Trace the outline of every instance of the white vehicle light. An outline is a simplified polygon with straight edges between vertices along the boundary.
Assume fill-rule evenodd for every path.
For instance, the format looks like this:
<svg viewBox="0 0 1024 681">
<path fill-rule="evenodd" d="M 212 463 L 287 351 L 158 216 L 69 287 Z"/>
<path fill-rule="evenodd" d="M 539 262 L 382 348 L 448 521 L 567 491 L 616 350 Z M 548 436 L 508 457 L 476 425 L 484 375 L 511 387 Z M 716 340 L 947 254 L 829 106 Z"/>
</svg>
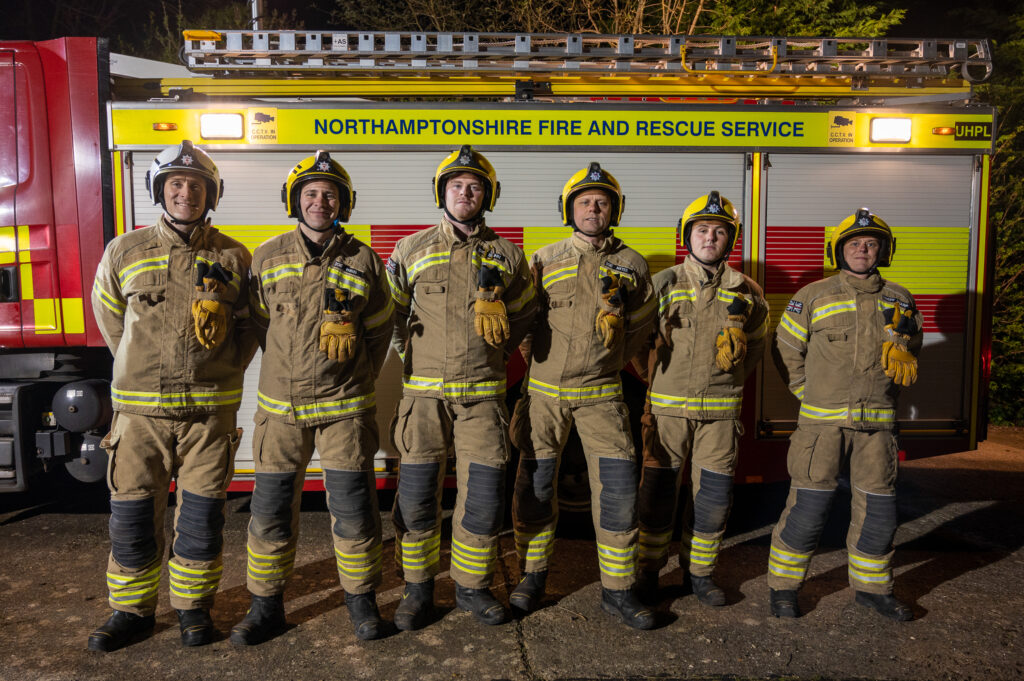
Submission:
<svg viewBox="0 0 1024 681">
<path fill-rule="evenodd" d="M 200 134 L 203 139 L 242 139 L 244 132 L 242 115 L 237 113 L 205 113 L 200 115 Z"/>
<path fill-rule="evenodd" d="M 870 123 L 870 141 L 873 143 L 905 143 L 909 142 L 911 138 L 912 122 L 910 118 L 873 118 Z"/>
</svg>

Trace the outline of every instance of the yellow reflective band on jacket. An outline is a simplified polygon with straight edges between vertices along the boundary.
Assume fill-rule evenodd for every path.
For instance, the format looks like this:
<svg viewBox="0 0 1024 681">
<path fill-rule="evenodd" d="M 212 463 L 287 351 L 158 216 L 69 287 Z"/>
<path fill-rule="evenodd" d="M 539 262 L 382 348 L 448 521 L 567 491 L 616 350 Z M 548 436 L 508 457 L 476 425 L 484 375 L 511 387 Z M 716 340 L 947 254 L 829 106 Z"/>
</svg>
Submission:
<svg viewBox="0 0 1024 681">
<path fill-rule="evenodd" d="M 337 568 L 341 576 L 356 580 L 363 580 L 381 570 L 381 557 L 383 553 L 379 544 L 368 552 L 356 553 L 345 553 L 335 548 Z"/>
<path fill-rule="evenodd" d="M 601 385 L 576 388 L 563 388 L 543 382 L 531 377 L 528 386 L 529 390 L 555 399 L 567 401 L 617 397 L 622 395 L 621 381 Z"/>
<path fill-rule="evenodd" d="M 544 275 L 542 279 L 542 286 L 545 290 L 556 283 L 577 276 L 578 267 L 576 263 L 569 266 L 563 267 L 552 271 Z"/>
<path fill-rule="evenodd" d="M 293 411 L 296 421 L 347 414 L 375 407 L 375 393 L 337 400 L 324 402 L 316 402 L 299 405 L 294 405 L 290 402 L 274 399 L 258 391 L 257 396 L 258 405 L 267 411 L 275 414 L 286 415 Z"/>
<path fill-rule="evenodd" d="M 707 396 L 695 397 L 676 396 L 650 392 L 651 406 L 694 411 L 713 411 L 739 409 L 742 402 L 742 396 L 726 397 L 711 397 Z"/>
<path fill-rule="evenodd" d="M 387 275 L 387 279 L 392 295 L 393 301 L 397 304 L 404 307 L 408 307 L 411 301 L 411 297 L 409 293 L 401 289 L 395 282 L 389 272 Z"/>
<path fill-rule="evenodd" d="M 401 564 L 404 570 L 426 570 L 439 562 L 439 556 L 440 534 L 434 534 L 423 540 L 414 542 L 402 540 L 400 544 L 401 550 Z"/>
<path fill-rule="evenodd" d="M 678 289 L 669 292 L 668 294 L 664 295 L 659 298 L 659 314 L 662 314 L 669 307 L 673 304 L 684 301 L 691 302 L 696 302 L 696 297 L 694 289 Z"/>
<path fill-rule="evenodd" d="M 438 265 L 446 264 L 450 262 L 450 251 L 444 251 L 425 256 L 413 262 L 408 269 L 408 279 L 410 282 L 414 281 L 417 275 L 424 270 L 430 267 Z"/>
<path fill-rule="evenodd" d="M 681 543 L 681 554 L 688 555 L 691 564 L 705 565 L 708 566 L 713 565 L 716 561 L 720 546 L 720 540 L 709 540 L 694 536 L 687 537 L 684 533 Z"/>
<path fill-rule="evenodd" d="M 156 565 L 139 576 L 131 577 L 107 572 L 106 576 L 109 593 L 109 600 L 113 603 L 125 605 L 137 604 L 157 597 L 161 570 L 161 564 L 157 560 Z"/>
<path fill-rule="evenodd" d="M 779 326 L 784 329 L 801 342 L 806 343 L 809 337 L 808 331 L 803 327 L 797 323 L 789 316 L 788 312 L 784 312 L 780 320 Z"/>
<path fill-rule="evenodd" d="M 226 267 L 223 267 L 224 272 L 226 272 L 230 278 L 229 285 L 236 291 L 240 291 L 240 284 L 241 284 L 239 275 Z M 202 262 L 210 266 L 214 265 L 218 261 L 211 260 L 198 255 L 196 255 L 195 259 L 197 263 Z"/>
<path fill-rule="evenodd" d="M 805 388 L 805 384 L 802 383 L 794 388 L 791 388 L 791 391 L 797 398 L 802 400 L 804 394 Z"/>
<path fill-rule="evenodd" d="M 489 575 L 492 571 L 493 562 L 496 557 L 497 547 L 481 548 L 471 547 L 453 539 L 452 544 L 451 562 L 452 567 L 456 567 L 465 572 L 478 575 Z"/>
<path fill-rule="evenodd" d="M 535 287 L 531 278 L 528 282 L 519 298 L 511 302 L 507 306 L 508 312 L 513 314 L 518 312 L 529 302 L 535 297 L 536 293 Z"/>
<path fill-rule="evenodd" d="M 126 308 L 126 303 L 104 290 L 98 280 L 94 280 L 93 290 L 95 294 L 99 299 L 101 303 L 115 314 L 119 316 L 123 316 Z"/>
<path fill-rule="evenodd" d="M 483 266 L 491 267 L 498 270 L 507 275 L 511 275 L 512 273 L 507 264 L 501 261 L 489 258 L 482 254 L 478 251 L 474 251 L 472 255 L 472 263 L 478 270 Z"/>
<path fill-rule="evenodd" d="M 895 422 L 895 410 L 884 408 L 879 409 L 862 407 L 846 408 L 830 408 L 816 407 L 805 402 L 801 404 L 799 415 L 810 419 L 828 421 L 845 420 L 849 419 L 854 422 L 890 423 Z"/>
<path fill-rule="evenodd" d="M 128 391 L 111 388 L 112 401 L 117 405 L 134 405 L 167 408 L 177 408 L 199 406 L 215 406 L 239 404 L 241 401 L 242 389 L 226 391 L 168 393 L 166 394 L 136 391 Z"/>
<path fill-rule="evenodd" d="M 295 549 L 276 555 L 267 555 L 255 553 L 251 548 L 247 547 L 248 558 L 247 563 L 247 573 L 249 578 L 259 581 L 274 581 L 285 580 L 291 574 L 296 552 Z"/>
<path fill-rule="evenodd" d="M 639 554 L 642 560 L 651 562 L 660 560 L 667 556 L 670 544 L 671 536 L 671 532 L 655 533 L 647 532 L 641 529 L 639 532 Z"/>
<path fill-rule="evenodd" d="M 270 319 L 269 311 L 261 299 L 258 302 L 258 307 L 256 307 L 257 314 L 264 318 L 268 320 Z"/>
<path fill-rule="evenodd" d="M 553 551 L 554 543 L 554 532 L 549 530 L 535 534 L 515 531 L 515 539 L 519 555 L 528 561 L 535 560 L 541 560 L 549 558 Z"/>
<path fill-rule="evenodd" d="M 601 265 L 598 268 L 600 277 L 615 275 L 621 279 L 625 279 L 632 283 L 635 287 L 637 283 L 634 275 L 618 269 L 614 269 Z"/>
<path fill-rule="evenodd" d="M 352 275 L 337 268 L 332 267 L 327 270 L 326 280 L 329 284 L 333 284 L 335 288 L 345 288 L 357 294 L 365 296 L 367 289 L 367 283 L 363 280 Z"/>
<path fill-rule="evenodd" d="M 134 277 L 145 272 L 163 269 L 167 269 L 169 256 L 165 255 L 137 261 L 119 271 L 118 276 L 119 282 L 122 288 Z"/>
<path fill-rule="evenodd" d="M 768 317 L 766 317 L 758 327 L 747 334 L 748 342 L 758 340 L 764 337 L 768 330 Z"/>
<path fill-rule="evenodd" d="M 716 290 L 716 298 L 719 300 L 727 303 L 731 303 L 738 298 L 744 301 L 746 307 L 748 308 L 752 305 L 752 301 L 739 293 L 720 288 Z"/>
<path fill-rule="evenodd" d="M 261 285 L 266 286 L 286 278 L 296 276 L 301 277 L 303 272 L 304 263 L 285 263 L 268 268 L 260 274 Z"/>
<path fill-rule="evenodd" d="M 506 380 L 474 382 L 445 382 L 440 378 L 435 378 L 406 375 L 403 379 L 403 387 L 408 390 L 425 392 L 436 391 L 447 397 L 457 398 L 470 397 L 490 397 L 502 395 L 506 392 Z"/>
<path fill-rule="evenodd" d="M 637 559 L 637 546 L 633 545 L 625 548 L 617 548 L 597 543 L 597 548 L 600 571 L 612 577 L 627 577 L 635 574 Z"/>
<path fill-rule="evenodd" d="M 654 312 L 656 301 L 652 296 L 645 304 L 638 308 L 628 315 L 628 321 L 632 324 L 637 324 L 643 321 Z"/>
<path fill-rule="evenodd" d="M 393 316 L 394 308 L 393 300 L 388 297 L 385 307 L 377 313 L 364 320 L 364 325 L 367 330 L 372 330 L 384 324 Z"/>
<path fill-rule="evenodd" d="M 215 593 L 220 583 L 223 567 L 221 566 L 207 570 L 187 568 L 178 564 L 173 559 L 168 562 L 169 578 L 169 589 L 172 594 L 188 599 L 200 599 L 211 596 Z"/>
<path fill-rule="evenodd" d="M 797 553 L 786 551 L 772 545 L 770 549 L 769 564 L 769 572 L 779 577 L 801 581 L 805 578 L 811 557 L 811 553 Z"/>
<path fill-rule="evenodd" d="M 813 324 L 833 315 L 849 311 L 856 312 L 857 308 L 855 300 L 846 300 L 844 301 L 838 301 L 824 305 L 813 310 L 811 316 L 811 323 Z"/>
</svg>

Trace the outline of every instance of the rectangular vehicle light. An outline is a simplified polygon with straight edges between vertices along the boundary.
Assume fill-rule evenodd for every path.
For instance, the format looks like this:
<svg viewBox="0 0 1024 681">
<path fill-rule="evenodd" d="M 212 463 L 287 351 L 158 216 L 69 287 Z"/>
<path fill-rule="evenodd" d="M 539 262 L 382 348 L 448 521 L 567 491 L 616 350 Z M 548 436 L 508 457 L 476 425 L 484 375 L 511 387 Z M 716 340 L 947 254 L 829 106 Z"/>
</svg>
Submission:
<svg viewBox="0 0 1024 681">
<path fill-rule="evenodd" d="M 910 118 L 873 118 L 870 123 L 870 141 L 873 143 L 905 143 L 909 142 L 911 138 L 912 122 Z"/>
<path fill-rule="evenodd" d="M 238 113 L 205 113 L 200 115 L 200 134 L 203 139 L 242 139 L 244 133 L 242 115 Z"/>
</svg>

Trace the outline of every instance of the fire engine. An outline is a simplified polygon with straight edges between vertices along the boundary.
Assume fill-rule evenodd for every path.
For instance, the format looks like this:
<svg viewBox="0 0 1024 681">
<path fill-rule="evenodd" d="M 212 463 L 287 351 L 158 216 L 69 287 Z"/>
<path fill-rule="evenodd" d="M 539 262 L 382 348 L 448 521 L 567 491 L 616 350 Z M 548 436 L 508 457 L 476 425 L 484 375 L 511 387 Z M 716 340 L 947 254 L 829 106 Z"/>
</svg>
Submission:
<svg viewBox="0 0 1024 681">
<path fill-rule="evenodd" d="M 646 256 L 654 272 L 680 262 L 685 253 L 675 226 L 688 201 L 715 188 L 741 207 L 742 233 L 731 262 L 764 286 L 775 325 L 792 292 L 828 273 L 825 246 L 831 227 L 864 205 L 892 224 L 898 246 L 894 264 L 882 274 L 912 290 L 925 317 L 919 383 L 904 392 L 898 417 L 905 457 L 973 449 L 985 437 L 993 251 L 987 201 L 995 113 L 975 100 L 972 87 L 992 69 L 990 45 L 984 40 L 738 37 L 228 30 L 184 32 L 183 67 L 111 54 L 103 39 L 81 38 L 0 44 L 0 177 L 0 491 L 24 490 L 36 472 L 61 465 L 83 482 L 103 479 L 106 457 L 98 444 L 110 421 L 110 357 L 92 315 L 88 292 L 104 246 L 117 235 L 154 222 L 160 212 L 147 195 L 144 174 L 157 151 L 187 138 L 206 148 L 218 165 L 227 187 L 213 224 L 251 248 L 292 227 L 280 203 L 280 187 L 289 168 L 316 149 L 328 149 L 351 173 L 359 196 L 348 229 L 386 259 L 398 239 L 438 220 L 429 186 L 438 159 L 466 142 L 485 152 L 498 171 L 503 193 L 488 223 L 529 253 L 566 234 L 554 205 L 564 179 L 593 160 L 615 173 L 628 200 L 619 236 Z M 746 387 L 738 481 L 756 482 L 785 476 L 786 436 L 794 429 L 798 405 L 768 360 Z M 379 420 L 384 434 L 401 389 L 398 361 L 392 356 L 377 384 Z M 248 426 L 255 411 L 259 354 L 248 371 L 239 423 Z M 251 488 L 254 464 L 245 440 L 237 457 L 233 489 Z M 379 487 L 393 486 L 397 457 L 385 441 L 377 458 Z M 638 415 L 645 386 L 627 376 L 628 399 Z M 523 366 L 512 364 L 510 386 L 522 376 Z"/>
</svg>

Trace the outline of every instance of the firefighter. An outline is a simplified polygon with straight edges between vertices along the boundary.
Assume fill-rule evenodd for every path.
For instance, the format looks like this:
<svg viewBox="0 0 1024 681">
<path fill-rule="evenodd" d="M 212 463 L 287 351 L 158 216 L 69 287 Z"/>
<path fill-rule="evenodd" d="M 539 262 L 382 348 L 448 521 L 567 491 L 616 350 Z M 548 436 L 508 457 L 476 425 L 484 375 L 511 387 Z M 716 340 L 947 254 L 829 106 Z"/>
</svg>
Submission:
<svg viewBox="0 0 1024 681">
<path fill-rule="evenodd" d="M 652 603 L 657 598 L 659 573 L 667 561 L 684 469 L 691 462 L 691 489 L 687 496 L 679 558 L 699 603 L 709 606 L 724 606 L 725 594 L 711 579 L 732 501 L 732 487 L 742 426 L 739 419 L 744 382 L 763 356 L 769 310 L 759 285 L 726 263 L 737 242 L 741 226 L 736 207 L 716 190 L 689 203 L 679 222 L 680 238 L 689 253 L 682 263 L 658 273 L 653 280 L 659 303 L 659 327 L 635 363 L 649 381 L 650 389 L 643 419 L 644 460 L 639 498 L 641 594 Z"/>
<path fill-rule="evenodd" d="M 319 453 L 330 514 L 335 557 L 349 615 L 359 639 L 376 639 L 384 633 L 374 593 L 381 580 L 381 533 L 373 461 L 378 449 L 374 385 L 386 356 L 392 332 L 393 307 L 381 260 L 372 249 L 341 228 L 355 207 L 356 194 L 346 170 L 324 150 L 299 162 L 288 174 L 281 192 L 288 217 L 299 219 L 297 228 L 263 243 L 254 253 L 251 302 L 254 323 L 263 349 L 253 444 L 255 479 L 248 535 L 247 586 L 253 597 L 247 615 L 232 629 L 230 640 L 237 645 L 259 644 L 285 629 L 283 594 L 295 561 L 301 498 L 307 467 L 315 448 Z"/>
<path fill-rule="evenodd" d="M 255 352 L 255 338 L 246 329 L 249 310 L 246 293 L 251 256 L 244 246 L 213 228 L 207 216 L 224 194 L 218 168 L 204 151 L 186 140 L 159 153 L 146 176 L 150 197 L 164 212 L 155 225 L 120 235 L 108 244 L 98 268 L 92 293 L 93 312 L 114 360 L 111 391 L 115 414 L 103 445 L 109 455 L 108 484 L 111 491 L 110 537 L 112 546 L 107 569 L 110 605 L 115 610 L 106 623 L 89 635 L 89 650 L 112 651 L 152 632 L 165 544 L 164 521 L 170 482 L 175 481 L 176 504 L 169 570 L 171 606 L 177 611 L 184 646 L 208 645 L 216 633 L 209 613 L 220 581 L 224 504 L 240 432 L 236 427 L 236 413 L 241 401 L 243 372 Z"/>
<path fill-rule="evenodd" d="M 536 308 L 535 292 L 522 251 L 486 226 L 483 213 L 494 208 L 501 189 L 492 166 L 484 156 L 467 145 L 446 157 L 438 167 L 432 181 L 435 205 L 443 211 L 439 224 L 399 240 L 386 265 L 396 311 L 394 344 L 404 364 L 403 393 L 392 427 L 392 439 L 401 459 L 393 517 L 396 530 L 396 560 L 407 585 L 394 617 L 400 630 L 420 629 L 432 619 L 434 584 L 439 559 L 441 490 L 449 448 L 454 448 L 458 487 L 454 514 L 450 572 L 455 583 L 456 604 L 488 625 L 506 621 L 507 611 L 488 589 L 497 556 L 497 538 L 503 522 L 505 469 L 510 453 L 507 437 L 508 417 L 504 402 L 507 359 L 525 335 Z"/>
<path fill-rule="evenodd" d="M 636 466 L 627 408 L 624 401 L 619 373 L 648 337 L 657 311 L 645 258 L 613 235 L 611 228 L 619 224 L 626 200 L 616 179 L 596 162 L 570 176 L 557 203 L 564 225 L 573 227 L 571 236 L 537 250 L 530 262 L 541 310 L 523 349 L 530 365 L 526 392 L 516 405 L 511 435 L 521 454 L 512 507 L 517 547 L 525 575 L 510 597 L 511 606 L 525 613 L 537 609 L 544 594 L 558 513 L 556 486 L 560 458 L 572 424 L 576 424 L 587 462 L 602 588 L 601 607 L 633 628 L 650 629 L 656 624 L 652 612 L 641 604 L 633 591 L 637 564 Z"/>
<path fill-rule="evenodd" d="M 907 289 L 882 278 L 877 268 L 890 266 L 897 245 L 890 229 L 882 219 L 863 208 L 844 220 L 833 232 L 826 254 L 840 274 L 805 286 L 789 302 L 774 335 L 773 355 L 785 382 L 801 402 L 797 429 L 790 438 L 788 466 L 792 481 L 787 504 L 773 532 L 769 560 L 770 612 L 777 617 L 799 617 L 797 593 L 803 582 L 836 489 L 839 472 L 848 465 L 852 498 L 851 524 L 847 535 L 848 574 L 856 602 L 894 620 L 912 620 L 911 609 L 893 597 L 892 544 L 897 525 L 895 486 L 897 467 L 897 443 L 895 435 L 895 409 L 898 392 L 916 381 L 918 369 L 917 357 L 922 343 L 922 317 Z"/>
</svg>

